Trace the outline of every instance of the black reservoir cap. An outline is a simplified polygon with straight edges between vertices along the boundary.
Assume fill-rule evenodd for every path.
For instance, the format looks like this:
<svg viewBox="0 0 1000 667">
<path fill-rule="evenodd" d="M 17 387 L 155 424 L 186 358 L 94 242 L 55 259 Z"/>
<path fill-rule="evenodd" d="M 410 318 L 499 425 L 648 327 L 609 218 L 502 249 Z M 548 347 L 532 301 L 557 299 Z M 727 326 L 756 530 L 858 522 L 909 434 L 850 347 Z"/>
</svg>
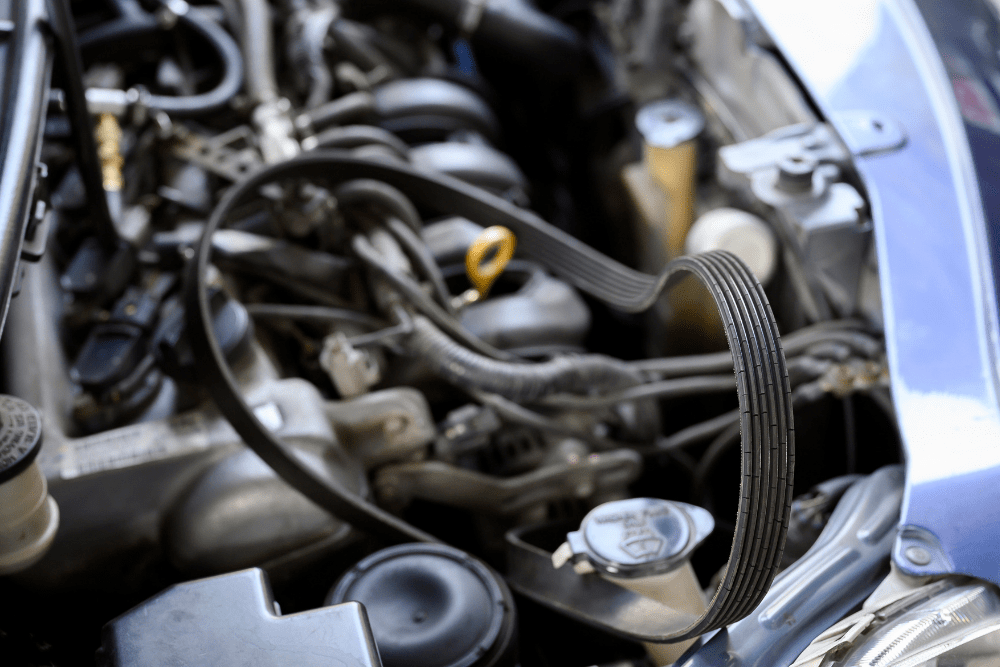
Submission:
<svg viewBox="0 0 1000 667">
<path fill-rule="evenodd" d="M 41 417 L 38 411 L 29 403 L 13 396 L 0 395 L 0 484 L 8 481 L 23 472 L 35 459 L 41 447 L 42 440 Z"/>
<path fill-rule="evenodd" d="M 504 581 L 489 567 L 460 550 L 442 545 L 404 544 L 379 551 L 361 561 L 342 578 L 325 601 L 332 605 L 354 600 L 365 606 L 384 667 L 476 667 L 513 666 L 516 655 L 515 614 L 512 596 Z"/>
</svg>

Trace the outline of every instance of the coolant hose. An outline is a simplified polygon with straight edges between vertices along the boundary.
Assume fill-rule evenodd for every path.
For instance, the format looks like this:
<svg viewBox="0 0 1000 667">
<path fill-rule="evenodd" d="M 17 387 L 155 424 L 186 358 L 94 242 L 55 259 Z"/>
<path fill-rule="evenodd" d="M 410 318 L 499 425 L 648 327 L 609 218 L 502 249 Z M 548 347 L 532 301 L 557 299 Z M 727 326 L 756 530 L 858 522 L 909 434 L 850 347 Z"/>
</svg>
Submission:
<svg viewBox="0 0 1000 667">
<path fill-rule="evenodd" d="M 176 14 L 178 21 L 207 42 L 215 52 L 221 64 L 222 74 L 218 84 L 209 91 L 193 95 L 176 96 L 149 94 L 143 97 L 142 102 L 147 108 L 179 116 L 190 116 L 214 112 L 226 106 L 241 89 L 243 80 L 243 60 L 238 46 L 231 36 L 219 25 L 182 1 L 173 0 L 161 2 Z M 122 41 L 146 39 L 163 28 L 155 17 L 141 9 L 137 3 L 122 3 L 121 7 L 135 7 L 117 19 L 83 32 L 80 37 L 81 49 L 87 52 Z"/>
<path fill-rule="evenodd" d="M 528 364 L 512 363 L 488 358 L 464 347 L 450 338 L 423 316 L 416 316 L 413 321 L 414 329 L 405 346 L 411 355 L 429 365 L 439 376 L 464 389 L 482 391 L 497 394 L 516 402 L 531 402 L 553 393 L 585 393 L 591 390 L 610 390 L 642 384 L 642 376 L 620 360 L 597 354 L 557 357 L 547 361 Z"/>
<path fill-rule="evenodd" d="M 224 29 L 213 21 L 191 10 L 177 16 L 178 20 L 207 41 L 214 49 L 222 64 L 223 76 L 214 88 L 204 93 L 188 96 L 149 95 L 145 103 L 149 108 L 180 116 L 188 116 L 213 112 L 225 107 L 241 89 L 243 76 L 243 62 L 238 45 Z"/>
</svg>

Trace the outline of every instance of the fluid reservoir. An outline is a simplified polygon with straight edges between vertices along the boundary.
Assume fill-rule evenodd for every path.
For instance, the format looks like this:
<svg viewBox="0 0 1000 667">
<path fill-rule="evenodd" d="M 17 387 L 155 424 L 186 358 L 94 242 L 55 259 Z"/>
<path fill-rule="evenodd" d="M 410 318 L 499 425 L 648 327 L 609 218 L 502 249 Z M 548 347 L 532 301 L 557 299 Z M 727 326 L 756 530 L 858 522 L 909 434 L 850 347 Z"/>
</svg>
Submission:
<svg viewBox="0 0 1000 667">
<path fill-rule="evenodd" d="M 22 400 L 11 396 L 0 396 L 0 575 L 15 573 L 32 565 L 44 555 L 54 539 L 58 525 L 59 515 L 56 502 L 48 493 L 46 480 L 35 460 L 42 445 L 41 416 L 34 407 Z"/>
<path fill-rule="evenodd" d="M 705 126 L 704 116 L 696 106 L 680 99 L 666 99 L 647 103 L 639 109 L 634 124 L 642 138 L 643 162 L 628 165 L 623 169 L 622 177 L 638 215 L 639 269 L 657 275 L 668 262 L 685 254 L 685 242 L 695 217 L 698 138 Z M 707 292 L 694 280 L 684 280 L 650 308 L 648 319 L 650 347 L 646 353 L 656 356 L 671 353 L 699 352 L 723 348 L 725 344 L 721 326 Z"/>
<path fill-rule="evenodd" d="M 701 215 L 691 226 L 685 241 L 685 253 L 691 255 L 716 250 L 725 250 L 731 252 L 744 261 L 761 284 L 767 285 L 773 274 L 777 264 L 777 243 L 773 233 L 767 223 L 754 214 L 738 209 L 727 207 L 720 207 Z"/>
<path fill-rule="evenodd" d="M 701 508 L 684 503 L 648 498 L 633 498 L 605 503 L 591 511 L 584 519 L 579 530 L 568 533 L 566 542 L 552 555 L 553 564 L 558 568 L 572 561 L 574 569 L 582 576 L 596 574 L 617 585 L 657 601 L 678 613 L 699 616 L 706 610 L 706 601 L 689 560 L 691 553 L 714 529 L 714 521 L 710 513 Z M 669 644 L 646 643 L 644 648 L 657 666 L 672 665 L 694 641 L 688 640 Z"/>
</svg>

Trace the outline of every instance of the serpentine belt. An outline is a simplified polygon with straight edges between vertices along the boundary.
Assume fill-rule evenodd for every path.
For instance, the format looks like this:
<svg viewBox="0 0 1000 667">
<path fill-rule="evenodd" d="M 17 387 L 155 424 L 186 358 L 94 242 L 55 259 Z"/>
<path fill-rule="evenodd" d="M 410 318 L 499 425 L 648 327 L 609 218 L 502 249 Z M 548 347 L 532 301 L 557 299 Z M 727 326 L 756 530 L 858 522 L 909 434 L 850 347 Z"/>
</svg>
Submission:
<svg viewBox="0 0 1000 667">
<path fill-rule="evenodd" d="M 547 585 L 531 576 L 557 581 L 564 570 L 529 568 L 510 575 L 513 588 L 581 620 L 645 641 L 673 641 L 695 636 L 743 618 L 761 601 L 776 573 L 786 534 L 791 501 L 794 448 L 792 406 L 785 361 L 773 316 L 763 290 L 740 259 L 726 252 L 714 252 L 674 260 L 656 277 L 626 267 L 524 210 L 473 186 L 444 175 L 427 173 L 400 162 L 362 158 L 342 151 L 314 151 L 259 170 L 231 188 L 212 213 L 185 279 L 185 298 L 192 346 L 198 358 L 208 361 L 203 370 L 214 400 L 247 444 L 286 481 L 322 507 L 360 529 L 391 540 L 436 541 L 431 536 L 333 483 L 308 467 L 264 427 L 243 400 L 214 335 L 205 277 L 211 254 L 210 236 L 223 224 L 237 205 L 255 195 L 261 185 L 285 179 L 305 178 L 330 184 L 363 178 L 383 181 L 393 186 L 424 207 L 468 218 L 484 226 L 503 225 L 517 233 L 521 252 L 545 265 L 550 272 L 612 307 L 629 313 L 647 310 L 663 292 L 686 275 L 694 275 L 710 292 L 720 313 L 733 358 L 741 416 L 742 452 L 741 494 L 730 557 L 721 583 L 702 617 L 664 614 L 670 609 L 626 591 L 617 598 L 622 604 L 646 605 L 654 618 L 640 634 L 630 627 L 618 627 L 605 616 L 571 608 L 560 595 L 574 595 L 574 591 Z M 583 586 L 603 590 L 596 577 L 577 577 Z M 519 558 L 529 558 L 531 550 L 521 550 Z"/>
</svg>

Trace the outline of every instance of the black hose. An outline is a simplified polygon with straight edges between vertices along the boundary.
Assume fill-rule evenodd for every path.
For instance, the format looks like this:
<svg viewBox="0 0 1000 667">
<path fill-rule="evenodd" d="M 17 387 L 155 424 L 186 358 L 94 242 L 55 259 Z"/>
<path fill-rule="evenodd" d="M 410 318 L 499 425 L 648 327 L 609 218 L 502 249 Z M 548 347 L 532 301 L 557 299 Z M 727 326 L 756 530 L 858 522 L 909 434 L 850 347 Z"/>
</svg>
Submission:
<svg viewBox="0 0 1000 667">
<path fill-rule="evenodd" d="M 731 425 L 739 422 L 740 410 L 736 409 L 705 421 L 693 425 L 668 436 L 658 438 L 654 446 L 642 449 L 641 453 L 650 455 L 690 446 L 701 442 L 719 433 Z"/>
<path fill-rule="evenodd" d="M 208 113 L 224 108 L 241 91 L 243 75 L 243 61 L 237 44 L 223 28 L 211 20 L 199 15 L 197 11 L 190 10 L 178 17 L 179 21 L 206 40 L 211 45 L 218 56 L 222 66 L 223 75 L 217 85 L 211 91 L 189 96 L 173 96 L 151 95 L 145 101 L 147 107 L 180 116 L 190 116 Z"/>
<path fill-rule="evenodd" d="M 440 268 L 427 246 L 413 229 L 406 225 L 397 218 L 389 217 L 385 222 L 386 227 L 395 238 L 410 259 L 430 283 L 432 292 L 439 304 L 451 315 L 455 315 L 454 309 L 451 304 L 451 296 Z"/>
<path fill-rule="evenodd" d="M 332 193 L 340 207 L 346 207 L 362 205 L 372 205 L 379 207 L 403 221 L 417 234 L 422 230 L 423 222 L 417 210 L 409 199 L 396 188 L 379 180 L 359 178 L 354 180 L 347 181 L 333 188 Z"/>
<path fill-rule="evenodd" d="M 350 125 L 348 126 L 336 127 L 325 130 L 312 137 L 303 140 L 303 148 L 310 150 L 315 149 L 352 149 L 372 145 L 383 146 L 390 149 L 400 158 L 408 159 L 409 147 L 396 135 L 382 128 L 368 125 Z"/>
<path fill-rule="evenodd" d="M 548 361 L 529 364 L 514 364 L 485 357 L 457 343 L 446 335 L 425 317 L 414 317 L 414 331 L 405 344 L 409 354 L 427 364 L 437 375 L 466 390 L 476 390 L 497 394 L 516 402 L 530 402 L 556 392 L 583 393 L 592 390 L 608 390 L 642 384 L 642 377 L 619 360 L 601 355 L 560 356 Z"/>
<path fill-rule="evenodd" d="M 578 429 L 526 408 L 517 403 L 496 394 L 471 390 L 470 394 L 476 398 L 480 403 L 493 409 L 505 421 L 535 429 L 581 440 L 604 450 L 627 448 L 625 444 L 615 442 Z"/>
<path fill-rule="evenodd" d="M 814 345 L 826 343 L 842 343 L 864 358 L 874 358 L 881 354 L 883 348 L 879 341 L 869 334 L 859 331 L 815 325 L 792 332 L 782 337 L 782 342 L 785 353 L 789 357 L 803 352 Z M 654 373 L 666 378 L 680 376 L 722 372 L 732 367 L 731 352 L 723 352 L 649 359 L 631 362 L 632 367 L 643 372 Z"/>
<path fill-rule="evenodd" d="M 280 319 L 312 322 L 317 323 L 341 323 L 356 324 L 366 328 L 374 330 L 381 329 L 387 326 L 386 322 L 365 313 L 347 309 L 320 306 L 289 304 L 268 304 L 252 303 L 244 305 L 247 311 L 252 317 L 263 319 Z"/>
<path fill-rule="evenodd" d="M 119 248 L 120 241 L 101 176 L 102 172 L 97 150 L 92 119 L 88 111 L 82 80 L 83 74 L 83 64 L 69 0 L 56 0 L 51 3 L 53 27 L 59 42 L 59 60 L 63 69 L 67 108 L 75 142 L 80 171 L 87 197 L 88 206 L 96 214 L 98 235 L 104 248 L 111 249 Z"/>
<path fill-rule="evenodd" d="M 692 477 L 692 496 L 697 499 L 699 503 L 705 504 L 706 483 L 709 475 L 716 465 L 729 450 L 739 443 L 740 437 L 740 423 L 734 423 L 725 429 L 714 439 L 700 459 Z"/>
<path fill-rule="evenodd" d="M 375 114 L 375 98 L 371 93 L 363 91 L 348 94 L 309 110 L 298 116 L 295 121 L 296 128 L 303 132 L 316 132 L 332 125 L 342 125 L 348 122 L 355 122 L 367 119 Z"/>
<path fill-rule="evenodd" d="M 515 355 L 498 349 L 480 339 L 467 330 L 454 318 L 421 289 L 419 285 L 408 276 L 392 268 L 366 238 L 358 234 L 352 241 L 352 248 L 361 260 L 386 281 L 420 312 L 429 318 L 451 336 L 473 350 L 492 359 L 514 361 L 518 359 Z"/>
<path fill-rule="evenodd" d="M 123 42 L 135 41 L 149 37 L 163 30 L 155 16 L 145 10 L 138 0 L 113 0 L 109 3 L 118 17 L 87 29 L 80 32 L 78 37 L 81 50 L 85 54 L 90 55 L 92 49 L 107 45 L 117 45 Z"/>
<path fill-rule="evenodd" d="M 187 96 L 149 95 L 144 102 L 149 108 L 180 116 L 191 116 L 213 112 L 225 107 L 241 89 L 243 76 L 243 63 L 238 46 L 225 30 L 214 22 L 201 16 L 195 11 L 189 11 L 178 17 L 180 21 L 211 44 L 222 64 L 223 75 L 218 84 L 211 90 L 203 93 Z"/>
<path fill-rule="evenodd" d="M 572 28 L 521 0 L 486 0 L 480 3 L 467 0 L 396 0 L 397 4 L 431 14 L 440 20 L 449 22 L 460 31 L 469 34 L 472 46 L 534 70 L 560 76 L 571 76 L 580 68 L 585 52 L 582 40 Z M 481 7 L 481 14 L 477 14 L 476 6 Z"/>
<path fill-rule="evenodd" d="M 362 25 L 347 19 L 338 19 L 329 26 L 329 33 L 334 42 L 334 48 L 341 55 L 367 73 L 378 67 L 388 68 L 391 73 L 393 69 L 386 57 L 369 43 Z"/>
<path fill-rule="evenodd" d="M 196 10 L 189 7 L 177 15 L 178 21 L 207 42 L 219 58 L 222 74 L 218 84 L 211 90 L 193 95 L 177 96 L 146 94 L 141 101 L 148 108 L 179 116 L 191 116 L 214 112 L 225 107 L 241 90 L 243 78 L 243 61 L 239 47 L 230 35 L 219 25 Z M 156 18 L 135 5 L 136 9 L 123 14 L 120 18 L 89 30 L 81 35 L 81 47 L 91 51 L 100 46 L 127 41 L 142 41 L 163 29 Z"/>
</svg>

